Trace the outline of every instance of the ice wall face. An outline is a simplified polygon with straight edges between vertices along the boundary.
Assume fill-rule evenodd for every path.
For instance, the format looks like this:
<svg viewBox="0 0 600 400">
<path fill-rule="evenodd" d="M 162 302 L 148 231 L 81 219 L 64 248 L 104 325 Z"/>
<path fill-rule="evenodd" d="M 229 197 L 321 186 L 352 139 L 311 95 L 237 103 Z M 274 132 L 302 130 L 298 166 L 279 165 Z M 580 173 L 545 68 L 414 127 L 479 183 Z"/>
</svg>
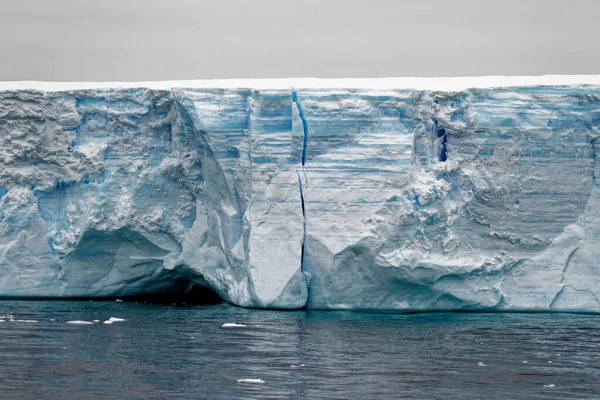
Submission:
<svg viewBox="0 0 600 400">
<path fill-rule="evenodd" d="M 183 88 L 160 90 L 142 88 L 57 91 L 0 91 L 0 297 L 82 297 L 122 296 L 180 290 L 192 282 L 209 287 L 226 300 L 248 307 L 395 310 L 540 310 L 600 311 L 600 204 L 597 181 L 600 134 L 600 87 L 575 85 L 457 90 L 291 88 L 281 89 Z"/>
<path fill-rule="evenodd" d="M 301 165 L 302 135 L 295 136 L 292 130 L 292 104 L 290 91 L 214 90 L 200 91 L 175 90 L 174 97 L 185 133 L 178 138 L 186 152 L 172 158 L 174 164 L 181 164 L 181 158 L 197 155 L 204 175 L 203 192 L 196 195 L 203 220 L 195 224 L 184 241 L 182 257 L 178 261 L 182 273 L 194 280 L 198 278 L 207 280 L 208 285 L 236 304 L 257 307 L 300 308 L 306 304 L 307 285 L 301 270 L 301 250 L 303 238 L 303 218 L 297 170 Z M 170 173 L 171 179 L 177 180 L 187 169 L 186 165 Z"/>
<path fill-rule="evenodd" d="M 391 129 L 398 137 L 402 132 L 413 135 L 412 164 L 406 167 L 406 180 L 391 178 L 402 172 L 402 153 L 398 151 L 390 168 L 380 159 L 393 149 L 393 141 L 385 137 L 387 129 L 367 129 L 382 136 L 381 143 L 372 143 L 369 149 L 379 148 L 375 160 L 365 167 L 360 159 L 365 152 L 357 149 L 358 156 L 348 158 L 340 168 L 339 175 L 349 171 L 345 180 L 347 188 L 372 172 L 389 186 L 374 178 L 360 184 L 348 196 L 340 197 L 324 213 L 342 212 L 343 216 L 330 218 L 337 224 L 357 214 L 354 232 L 346 228 L 333 241 L 338 248 L 329 244 L 333 230 L 329 227 L 311 227 L 311 218 L 321 218 L 308 211 L 308 252 L 308 265 L 315 269 L 309 304 L 319 308 L 419 310 L 551 310 L 599 310 L 595 297 L 598 281 L 598 263 L 590 260 L 599 254 L 590 204 L 595 200 L 596 145 L 600 112 L 599 92 L 595 89 L 553 88 L 470 90 L 458 93 L 416 93 L 408 103 L 391 106 L 404 126 Z M 320 169 L 310 169 L 320 157 L 338 158 L 334 149 L 307 161 L 309 181 L 324 176 Z M 389 102 L 377 104 L 379 115 L 389 115 Z M 349 127 L 344 134 L 348 141 L 357 130 Z M 586 262 L 574 264 L 582 248 Z M 321 118 L 315 113 L 313 125 L 318 126 Z M 329 128 L 328 138 L 332 138 L 335 128 Z M 353 168 L 365 168 L 353 176 Z M 354 213 L 348 205 L 358 203 Z M 310 132 L 312 118 L 306 117 Z"/>
<path fill-rule="evenodd" d="M 297 168 L 301 165 L 303 137 L 293 137 L 291 91 L 212 90 L 200 91 L 131 89 L 45 93 L 29 91 L 3 92 L 0 103 L 2 213 L 0 217 L 2 257 L 0 261 L 0 296 L 40 297 L 121 296 L 168 291 L 186 280 L 210 287 L 224 298 L 243 306 L 297 308 L 306 305 L 306 283 L 300 267 L 304 225 Z"/>
</svg>

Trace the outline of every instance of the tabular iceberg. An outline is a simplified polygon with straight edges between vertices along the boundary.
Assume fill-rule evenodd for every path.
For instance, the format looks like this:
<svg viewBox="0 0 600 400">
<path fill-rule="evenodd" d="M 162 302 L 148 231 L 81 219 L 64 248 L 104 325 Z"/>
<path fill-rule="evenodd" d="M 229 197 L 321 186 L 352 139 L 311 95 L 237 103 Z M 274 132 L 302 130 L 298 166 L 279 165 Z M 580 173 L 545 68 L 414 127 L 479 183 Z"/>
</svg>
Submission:
<svg viewBox="0 0 600 400">
<path fill-rule="evenodd" d="M 84 84 L 0 83 L 0 297 L 104 297 L 162 293 L 200 284 L 239 306 L 290 309 L 350 309 L 399 311 L 458 310 L 600 311 L 600 181 L 600 76 L 504 78 L 224 81 L 169 82 L 140 84 Z"/>
</svg>

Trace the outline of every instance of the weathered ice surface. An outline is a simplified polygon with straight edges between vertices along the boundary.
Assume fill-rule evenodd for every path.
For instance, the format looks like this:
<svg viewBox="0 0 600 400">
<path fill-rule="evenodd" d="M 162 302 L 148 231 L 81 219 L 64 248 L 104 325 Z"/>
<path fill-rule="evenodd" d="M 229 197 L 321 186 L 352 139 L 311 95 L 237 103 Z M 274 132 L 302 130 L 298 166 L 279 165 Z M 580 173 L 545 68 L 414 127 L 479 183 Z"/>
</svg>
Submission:
<svg viewBox="0 0 600 400">
<path fill-rule="evenodd" d="M 0 297 L 113 297 L 185 291 L 197 284 L 211 289 L 227 301 L 246 307 L 417 311 L 426 310 L 504 310 L 600 312 L 600 179 L 600 77 L 541 77 L 471 79 L 218 81 L 136 84 L 88 84 L 0 83 Z"/>
</svg>

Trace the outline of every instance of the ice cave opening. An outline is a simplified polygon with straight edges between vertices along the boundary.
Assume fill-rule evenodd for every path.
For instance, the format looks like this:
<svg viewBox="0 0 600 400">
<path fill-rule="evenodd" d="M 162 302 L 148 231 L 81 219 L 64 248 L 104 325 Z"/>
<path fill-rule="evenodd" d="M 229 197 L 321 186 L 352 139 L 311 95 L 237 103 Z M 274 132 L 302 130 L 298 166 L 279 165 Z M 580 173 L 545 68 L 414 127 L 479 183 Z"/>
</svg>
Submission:
<svg viewBox="0 0 600 400">
<path fill-rule="evenodd" d="M 195 283 L 183 278 L 179 278 L 171 290 L 157 293 L 135 295 L 117 298 L 124 301 L 129 301 L 150 303 L 176 305 L 205 305 L 218 304 L 224 301 L 215 291 Z"/>
</svg>

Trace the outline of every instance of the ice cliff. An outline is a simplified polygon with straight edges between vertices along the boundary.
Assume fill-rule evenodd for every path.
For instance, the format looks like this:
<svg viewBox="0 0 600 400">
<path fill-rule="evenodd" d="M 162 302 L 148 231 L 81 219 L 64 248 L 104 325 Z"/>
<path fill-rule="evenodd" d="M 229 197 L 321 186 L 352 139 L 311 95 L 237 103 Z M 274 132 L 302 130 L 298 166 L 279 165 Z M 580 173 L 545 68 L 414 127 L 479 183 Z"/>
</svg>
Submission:
<svg viewBox="0 0 600 400">
<path fill-rule="evenodd" d="M 134 84 L 88 84 L 0 83 L 0 297 L 111 297 L 184 290 L 194 283 L 210 288 L 231 303 L 246 307 L 420 311 L 425 310 L 552 310 L 600 312 L 600 180 L 600 76 L 530 78 L 217 81 Z"/>
</svg>

